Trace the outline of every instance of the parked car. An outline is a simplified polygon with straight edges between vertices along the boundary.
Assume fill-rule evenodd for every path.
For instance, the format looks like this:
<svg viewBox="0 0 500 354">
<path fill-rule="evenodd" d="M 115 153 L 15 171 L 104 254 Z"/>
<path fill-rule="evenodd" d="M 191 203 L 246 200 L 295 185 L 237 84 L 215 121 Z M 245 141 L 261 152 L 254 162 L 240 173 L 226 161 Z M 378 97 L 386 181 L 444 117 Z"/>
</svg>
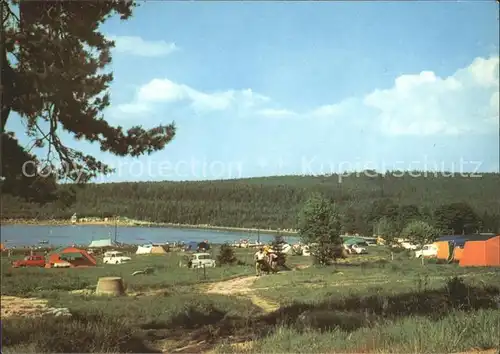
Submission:
<svg viewBox="0 0 500 354">
<path fill-rule="evenodd" d="M 109 251 L 104 254 L 103 263 L 106 264 L 120 264 L 125 263 L 131 260 L 131 257 L 125 256 L 124 256 L 122 252 L 116 251 Z"/>
<path fill-rule="evenodd" d="M 193 269 L 207 267 L 212 267 L 212 268 L 216 266 L 216 261 L 213 259 L 209 253 L 194 253 L 190 258 L 188 262 L 188 267 Z"/>
<path fill-rule="evenodd" d="M 360 246 L 356 244 L 355 244 L 350 247 L 350 249 L 352 254 L 366 254 L 368 253 L 366 248 Z"/>
<path fill-rule="evenodd" d="M 418 258 L 422 257 L 423 256 L 425 258 L 430 258 L 437 257 L 438 252 L 438 248 L 434 245 L 432 244 L 428 244 L 430 245 L 424 245 L 422 249 L 415 252 L 415 257 Z"/>
<path fill-rule="evenodd" d="M 415 250 L 419 247 L 416 245 L 412 244 L 409 242 L 403 242 L 401 243 L 401 247 L 402 247 L 406 249 L 413 250 Z"/>
<path fill-rule="evenodd" d="M 45 267 L 46 262 L 45 261 L 45 257 L 43 256 L 36 255 L 34 256 L 26 256 L 23 260 L 19 260 L 12 262 L 12 266 L 15 268 L 24 267 Z"/>
<path fill-rule="evenodd" d="M 53 264 L 52 263 L 52 268 L 70 268 L 72 264 L 66 261 L 59 261 Z"/>
</svg>

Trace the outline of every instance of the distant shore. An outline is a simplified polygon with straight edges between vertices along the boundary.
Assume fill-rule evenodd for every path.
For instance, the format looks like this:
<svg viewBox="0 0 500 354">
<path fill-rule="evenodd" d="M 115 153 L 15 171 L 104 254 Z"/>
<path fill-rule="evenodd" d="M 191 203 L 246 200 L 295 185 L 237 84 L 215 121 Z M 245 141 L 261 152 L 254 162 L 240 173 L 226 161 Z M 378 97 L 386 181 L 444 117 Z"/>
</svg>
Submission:
<svg viewBox="0 0 500 354">
<path fill-rule="evenodd" d="M 26 219 L 1 219 L 1 225 L 27 225 L 50 226 L 67 226 L 71 225 L 88 226 L 105 226 L 114 227 L 115 225 L 121 227 L 162 227 L 169 228 L 190 229 L 209 230 L 256 234 L 260 233 L 265 234 L 279 234 L 291 236 L 296 236 L 298 232 L 290 230 L 283 230 L 263 229 L 220 226 L 206 225 L 196 225 L 172 223 L 161 223 L 133 220 L 96 220 L 80 221 L 73 223 L 69 220 L 48 220 Z"/>
</svg>

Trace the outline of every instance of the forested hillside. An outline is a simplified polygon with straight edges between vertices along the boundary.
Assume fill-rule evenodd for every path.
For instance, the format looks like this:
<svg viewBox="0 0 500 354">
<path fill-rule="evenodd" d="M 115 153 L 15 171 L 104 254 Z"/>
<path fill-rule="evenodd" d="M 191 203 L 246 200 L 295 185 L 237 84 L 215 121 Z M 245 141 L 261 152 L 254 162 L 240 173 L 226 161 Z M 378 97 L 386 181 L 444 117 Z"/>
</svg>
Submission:
<svg viewBox="0 0 500 354">
<path fill-rule="evenodd" d="M 312 192 L 320 192 L 337 202 L 343 214 L 345 232 L 372 233 L 374 223 L 384 216 L 396 219 L 418 218 L 436 222 L 436 215 L 453 215 L 459 213 L 448 208 L 449 204 L 458 203 L 462 213 L 473 213 L 462 222 L 485 231 L 499 232 L 500 206 L 500 174 L 485 174 L 481 177 L 446 176 L 430 174 L 426 177 L 400 176 L 388 174 L 370 177 L 365 175 L 346 177 L 339 184 L 339 176 L 286 176 L 220 181 L 188 182 L 155 182 L 90 184 L 76 189 L 76 202 L 67 208 L 60 202 L 45 205 L 29 204 L 8 196 L 2 196 L 2 218 L 23 218 L 56 219 L 69 218 L 75 211 L 79 217 L 119 215 L 141 220 L 194 224 L 208 224 L 220 226 L 273 228 L 295 228 L 299 210 Z M 72 186 L 64 185 L 59 188 L 68 189 Z M 466 210 L 469 204 L 473 211 Z"/>
</svg>

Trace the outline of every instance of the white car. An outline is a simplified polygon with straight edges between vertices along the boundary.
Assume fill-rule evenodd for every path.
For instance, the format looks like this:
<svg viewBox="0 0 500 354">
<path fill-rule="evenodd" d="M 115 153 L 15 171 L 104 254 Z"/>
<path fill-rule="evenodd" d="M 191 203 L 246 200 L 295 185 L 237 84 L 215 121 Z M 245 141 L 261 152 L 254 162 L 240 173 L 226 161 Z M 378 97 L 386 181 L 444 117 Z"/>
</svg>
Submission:
<svg viewBox="0 0 500 354">
<path fill-rule="evenodd" d="M 415 250 L 419 247 L 416 245 L 412 244 L 408 242 L 401 242 L 401 247 L 406 248 L 404 249 Z"/>
<path fill-rule="evenodd" d="M 125 263 L 131 260 L 131 258 L 123 255 L 123 253 L 118 251 L 109 251 L 104 254 L 103 263 L 106 264 L 120 264 Z"/>
<path fill-rule="evenodd" d="M 432 244 L 428 244 L 430 245 L 424 245 L 422 249 L 415 252 L 415 257 L 418 258 L 422 257 L 423 256 L 425 258 L 430 258 L 437 257 L 438 252 L 438 248 L 434 245 Z"/>
<path fill-rule="evenodd" d="M 188 263 L 188 267 L 193 269 L 200 268 L 210 268 L 208 267 L 214 268 L 216 265 L 216 261 L 213 259 L 209 253 L 194 253 L 191 257 Z"/>
<path fill-rule="evenodd" d="M 65 261 L 59 261 L 55 263 L 51 266 L 54 268 L 70 268 L 71 266 L 71 264 L 69 262 Z"/>
<path fill-rule="evenodd" d="M 358 245 L 355 244 L 350 247 L 351 251 L 351 253 L 358 254 L 366 254 L 368 253 L 366 249 L 367 248 L 362 247 Z"/>
</svg>

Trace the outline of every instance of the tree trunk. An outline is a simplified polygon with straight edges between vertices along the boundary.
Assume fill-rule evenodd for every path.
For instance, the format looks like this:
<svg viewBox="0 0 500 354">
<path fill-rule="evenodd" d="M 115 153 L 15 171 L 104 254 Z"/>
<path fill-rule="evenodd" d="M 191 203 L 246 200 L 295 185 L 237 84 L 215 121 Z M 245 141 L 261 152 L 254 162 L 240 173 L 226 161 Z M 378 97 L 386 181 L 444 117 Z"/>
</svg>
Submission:
<svg viewBox="0 0 500 354">
<path fill-rule="evenodd" d="M 422 253 L 421 258 L 421 263 L 423 267 L 424 264 L 424 256 Z"/>
<path fill-rule="evenodd" d="M 394 261 L 394 253 L 391 249 L 391 261 Z"/>
<path fill-rule="evenodd" d="M 12 107 L 13 90 L 14 72 L 7 59 L 7 52 L 2 38 L 1 48 L 2 52 L 0 57 L 1 77 L 0 81 L 1 87 L 1 117 L 0 115 L 1 123 L 1 133 L 5 133 L 5 126 Z"/>
</svg>

